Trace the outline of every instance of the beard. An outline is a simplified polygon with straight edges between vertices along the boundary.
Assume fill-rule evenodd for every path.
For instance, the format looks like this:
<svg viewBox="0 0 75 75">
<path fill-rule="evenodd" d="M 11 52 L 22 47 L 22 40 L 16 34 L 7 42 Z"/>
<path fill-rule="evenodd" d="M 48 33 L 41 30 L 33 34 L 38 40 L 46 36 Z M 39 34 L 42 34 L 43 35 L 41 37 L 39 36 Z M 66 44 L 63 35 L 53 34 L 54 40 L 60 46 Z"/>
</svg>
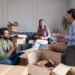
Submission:
<svg viewBox="0 0 75 75">
<path fill-rule="evenodd" d="M 4 40 L 8 40 L 10 38 L 8 37 L 4 37 L 3 36 Z"/>
</svg>

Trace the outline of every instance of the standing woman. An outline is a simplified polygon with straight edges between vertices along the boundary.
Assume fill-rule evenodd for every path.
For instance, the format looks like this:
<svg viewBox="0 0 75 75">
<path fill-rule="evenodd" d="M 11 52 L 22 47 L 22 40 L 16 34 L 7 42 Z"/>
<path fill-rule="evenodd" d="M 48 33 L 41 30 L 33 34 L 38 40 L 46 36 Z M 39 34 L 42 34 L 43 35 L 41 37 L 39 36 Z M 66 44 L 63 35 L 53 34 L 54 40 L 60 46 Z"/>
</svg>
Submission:
<svg viewBox="0 0 75 75">
<path fill-rule="evenodd" d="M 56 37 L 60 39 L 65 38 L 67 40 L 67 44 L 58 44 L 60 43 L 50 45 L 50 48 L 57 50 L 55 51 L 65 52 L 65 48 L 66 50 L 67 46 L 70 46 L 75 45 L 75 9 L 71 9 L 67 11 L 66 14 L 66 18 L 70 25 L 69 26 L 68 34 L 66 35 L 61 34 L 57 34 Z"/>
<path fill-rule="evenodd" d="M 58 52 L 64 52 L 61 54 L 61 61 L 63 64 L 70 65 L 71 66 L 72 64 L 68 62 L 68 63 L 66 63 L 68 59 L 69 61 L 71 61 L 71 62 L 74 61 L 74 59 L 72 59 L 72 61 L 70 60 L 70 56 L 68 55 L 68 53 L 72 54 L 74 52 L 72 51 L 72 53 L 70 53 L 70 51 L 68 49 L 70 49 L 71 50 L 73 48 L 73 46 L 75 46 L 75 9 L 71 9 L 66 12 L 66 18 L 69 23 L 69 29 L 68 29 L 68 34 L 67 35 L 59 34 L 56 35 L 57 38 L 62 39 L 62 38 L 65 38 L 67 40 L 67 43 L 64 43 L 62 44 L 62 43 L 51 44 L 50 47 L 53 50 Z M 71 58 L 74 58 L 74 56 L 72 55 Z M 68 55 L 67 57 L 69 58 L 66 58 L 66 55 Z M 69 51 L 67 52 L 67 50 Z M 74 62 L 73 63 L 75 65 Z M 68 49 L 67 49 L 68 46 Z M 69 56 L 69 57 L 68 56 Z M 73 57 L 72 57 L 73 56 Z M 68 75 L 68 74 L 67 74 Z M 71 75 L 71 74 L 70 75 Z"/>
</svg>

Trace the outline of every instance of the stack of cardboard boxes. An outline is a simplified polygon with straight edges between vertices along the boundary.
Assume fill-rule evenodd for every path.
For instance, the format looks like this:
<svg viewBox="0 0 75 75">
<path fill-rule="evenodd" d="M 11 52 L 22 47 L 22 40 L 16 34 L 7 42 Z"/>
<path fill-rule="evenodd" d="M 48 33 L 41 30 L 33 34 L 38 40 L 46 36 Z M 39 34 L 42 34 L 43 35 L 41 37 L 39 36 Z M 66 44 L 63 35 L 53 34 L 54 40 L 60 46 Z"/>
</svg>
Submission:
<svg viewBox="0 0 75 75">
<path fill-rule="evenodd" d="M 27 52 L 26 50 L 25 53 L 19 57 L 21 58 L 20 65 L 28 65 L 28 71 L 30 75 L 50 75 L 51 74 L 51 70 L 54 69 L 61 62 L 60 60 L 61 60 L 61 53 L 56 53 L 56 52 L 48 51 L 48 50 L 37 50 L 35 49 L 35 50 L 32 50 L 30 49 L 30 51 Z M 45 66 L 48 63 L 52 65 Z M 50 62 L 50 63 L 49 62 Z M 53 63 L 53 64 L 52 64 Z M 52 66 L 53 65 L 53 66 Z M 52 68 L 53 67 L 53 68 Z"/>
<path fill-rule="evenodd" d="M 27 36 L 25 35 L 20 35 L 16 34 L 18 35 L 13 35 L 12 40 L 12 41 L 17 43 L 18 44 L 25 44 L 26 42 L 26 40 Z M 18 26 L 18 22 L 11 23 L 9 20 L 7 27 L 8 26 L 9 33 L 10 32 L 15 33 L 19 32 Z"/>
<path fill-rule="evenodd" d="M 30 53 L 29 51 L 24 53 L 24 54 L 20 56 L 21 60 L 20 64 L 23 65 L 27 65 L 28 67 L 28 73 L 31 75 L 68 75 L 68 70 L 69 72 L 72 67 L 68 66 L 65 65 L 61 63 L 61 53 L 58 53 L 46 50 L 30 50 Z M 52 60 L 53 65 L 54 65 L 52 69 L 51 67 L 53 66 L 47 65 L 49 66 L 45 66 L 48 62 L 49 60 L 51 62 Z M 39 61 L 40 63 L 42 60 L 42 63 L 40 64 L 41 66 L 38 65 Z M 73 68 L 74 72 L 75 70 L 74 71 L 75 68 Z"/>
<path fill-rule="evenodd" d="M 19 75 L 75 75 L 75 67 L 67 66 L 61 63 L 61 53 L 58 53 L 46 50 L 35 50 L 37 49 L 31 50 L 30 48 L 30 51 L 23 51 L 26 52 L 22 55 L 20 57 L 21 60 L 19 65 L 20 65 L 22 66 L 14 65 L 16 66 L 8 65 L 0 65 L 0 75 L 16 75 L 14 74 Z M 48 64 L 47 66 L 45 65 Z M 53 65 L 50 65 L 51 64 Z M 54 68 L 51 68 L 52 67 Z"/>
</svg>

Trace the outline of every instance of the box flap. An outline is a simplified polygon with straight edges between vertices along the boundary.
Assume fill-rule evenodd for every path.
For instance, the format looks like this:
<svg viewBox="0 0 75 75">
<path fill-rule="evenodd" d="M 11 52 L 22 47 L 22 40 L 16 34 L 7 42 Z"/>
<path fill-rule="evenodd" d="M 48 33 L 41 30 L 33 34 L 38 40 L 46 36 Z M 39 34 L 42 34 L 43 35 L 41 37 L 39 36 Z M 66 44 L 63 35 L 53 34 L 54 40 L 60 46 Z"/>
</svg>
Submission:
<svg viewBox="0 0 75 75">
<path fill-rule="evenodd" d="M 24 66 L 17 66 L 5 65 L 0 65 L 0 75 L 16 75 L 14 74 L 19 75 L 28 75 L 28 67 Z"/>
<path fill-rule="evenodd" d="M 14 66 L 8 65 L 0 65 L 0 75 L 6 72 L 12 68 Z"/>
<path fill-rule="evenodd" d="M 61 61 L 61 53 L 57 53 L 52 51 L 48 51 L 42 50 L 42 52 L 45 58 L 49 60 L 50 59 L 57 64 L 59 64 Z"/>
<path fill-rule="evenodd" d="M 60 64 L 52 70 L 52 74 L 50 75 L 66 75 L 68 71 L 69 71 L 71 67 L 67 66 L 63 64 Z"/>
<path fill-rule="evenodd" d="M 37 67 L 39 66 L 32 65 L 28 65 L 28 70 L 30 75 L 50 75 L 50 73 L 51 71 L 43 68 Z"/>
<path fill-rule="evenodd" d="M 4 75 L 16 75 L 14 74 L 19 75 L 28 75 L 28 68 L 24 66 L 15 66 Z"/>
</svg>

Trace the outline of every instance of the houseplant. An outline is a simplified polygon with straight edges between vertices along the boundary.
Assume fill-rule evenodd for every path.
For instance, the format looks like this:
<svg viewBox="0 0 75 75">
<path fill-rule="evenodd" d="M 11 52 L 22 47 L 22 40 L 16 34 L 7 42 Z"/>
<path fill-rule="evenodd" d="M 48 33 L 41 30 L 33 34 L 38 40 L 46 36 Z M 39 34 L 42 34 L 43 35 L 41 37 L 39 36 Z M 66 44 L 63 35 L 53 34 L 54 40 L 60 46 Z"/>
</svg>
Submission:
<svg viewBox="0 0 75 75">
<path fill-rule="evenodd" d="M 63 29 L 66 30 L 68 29 L 69 25 L 68 21 L 67 20 L 64 16 L 62 20 Z"/>
</svg>

